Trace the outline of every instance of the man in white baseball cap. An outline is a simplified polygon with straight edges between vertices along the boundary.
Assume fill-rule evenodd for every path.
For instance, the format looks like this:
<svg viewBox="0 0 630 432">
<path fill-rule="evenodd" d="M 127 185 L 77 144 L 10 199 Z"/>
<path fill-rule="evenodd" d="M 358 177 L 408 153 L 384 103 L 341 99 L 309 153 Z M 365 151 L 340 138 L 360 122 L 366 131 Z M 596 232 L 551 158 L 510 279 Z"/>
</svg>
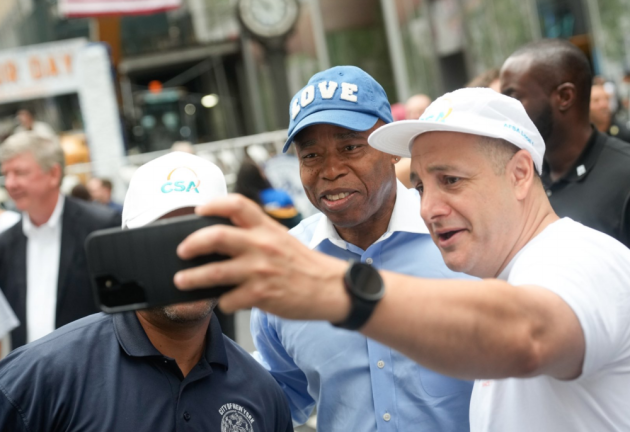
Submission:
<svg viewBox="0 0 630 432">
<path fill-rule="evenodd" d="M 180 272 L 174 280 L 182 290 L 210 284 L 236 283 L 239 287 L 221 297 L 220 306 L 226 311 L 255 306 L 286 318 L 327 320 L 337 325 L 362 319 L 361 333 L 390 346 L 435 371 L 461 378 L 476 379 L 470 410 L 472 431 L 630 431 L 630 263 L 630 250 L 611 237 L 554 214 L 537 173 L 544 150 L 542 138 L 518 101 L 490 90 L 461 89 L 436 100 L 419 120 L 385 125 L 369 137 L 370 144 L 384 152 L 411 157 L 416 188 L 422 193 L 421 214 L 450 269 L 483 278 L 479 281 L 421 279 L 374 269 L 364 264 L 343 262 L 311 251 L 286 234 L 251 203 L 236 195 L 203 206 L 199 213 L 231 217 L 241 229 L 214 228 L 192 234 L 178 249 L 183 259 L 214 251 L 228 252 L 234 259 Z"/>
<path fill-rule="evenodd" d="M 142 226 L 154 221 L 173 211 L 188 208 L 192 208 L 206 203 L 215 198 L 227 195 L 227 189 L 223 173 L 216 165 L 202 158 L 183 152 L 173 152 L 156 159 L 138 168 L 131 180 L 124 203 L 122 222 L 123 228 L 134 228 Z"/>
<path fill-rule="evenodd" d="M 371 134 L 370 145 L 382 151 L 405 157 L 411 157 L 411 147 L 416 137 L 423 133 L 443 131 L 476 135 L 506 141 L 519 148 L 529 152 L 538 173 L 542 173 L 542 163 L 545 150 L 545 144 L 537 129 L 524 110 L 522 104 L 514 99 L 491 93 L 488 88 L 468 88 L 445 94 L 432 103 L 418 120 L 404 120 L 391 125 L 378 133 Z"/>
<path fill-rule="evenodd" d="M 293 430 L 289 408 L 282 390 L 271 376 L 253 357 L 224 335 L 213 311 L 216 300 L 211 299 L 150 309 L 112 314 L 95 314 L 67 325 L 46 336 L 15 351 L 0 363 L 0 430 L 17 432 L 59 430 L 71 431 L 102 430 L 126 432 L 149 431 L 201 430 L 208 431 L 288 432 Z M 149 162 L 137 170 L 131 180 L 123 211 L 124 226 L 131 229 L 140 227 L 156 220 L 192 213 L 195 206 L 226 196 L 226 183 L 219 168 L 207 160 L 190 154 L 174 152 Z"/>
</svg>

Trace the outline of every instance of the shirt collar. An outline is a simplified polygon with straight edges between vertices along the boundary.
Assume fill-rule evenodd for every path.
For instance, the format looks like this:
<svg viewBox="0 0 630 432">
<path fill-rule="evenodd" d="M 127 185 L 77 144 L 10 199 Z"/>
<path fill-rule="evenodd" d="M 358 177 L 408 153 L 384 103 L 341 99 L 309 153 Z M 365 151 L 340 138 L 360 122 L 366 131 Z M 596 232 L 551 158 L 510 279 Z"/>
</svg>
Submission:
<svg viewBox="0 0 630 432">
<path fill-rule="evenodd" d="M 23 232 L 27 237 L 35 231 L 33 230 L 43 227 L 49 227 L 54 229 L 58 226 L 63 210 L 65 200 L 62 194 L 59 194 L 57 202 L 52 214 L 49 219 L 45 223 L 38 227 L 37 227 L 31 222 L 30 217 L 26 211 L 22 213 L 22 218 Z"/>
<path fill-rule="evenodd" d="M 206 351 L 205 356 L 209 364 L 219 364 L 228 369 L 228 360 L 222 330 L 218 319 L 215 313 L 212 313 L 209 329 L 207 333 L 206 346 Z"/>
<path fill-rule="evenodd" d="M 558 181 L 577 182 L 583 180 L 595 165 L 603 147 L 606 135 L 599 132 L 593 127 L 593 131 L 584 149 L 576 161 L 573 167 Z M 550 185 L 552 183 L 549 177 L 549 167 L 545 162 L 543 165 L 543 180 L 546 185 Z"/>
<path fill-rule="evenodd" d="M 408 189 L 397 179 L 396 199 L 389 225 L 386 232 L 375 243 L 385 240 L 396 232 L 405 232 L 419 234 L 430 234 L 420 215 L 420 199 L 416 190 Z M 325 240 L 329 241 L 336 246 L 344 249 L 348 249 L 347 242 L 340 237 L 333 224 L 326 216 L 322 214 L 309 245 L 311 249 L 315 248 Z"/>
<path fill-rule="evenodd" d="M 163 356 L 151 343 L 136 315 L 133 311 L 114 314 L 113 321 L 116 335 L 120 345 L 127 355 L 134 357 L 140 357 Z M 211 318 L 209 328 L 206 335 L 206 343 L 205 358 L 209 364 L 218 364 L 228 368 L 228 361 L 222 331 L 218 319 L 213 312 Z"/>
</svg>

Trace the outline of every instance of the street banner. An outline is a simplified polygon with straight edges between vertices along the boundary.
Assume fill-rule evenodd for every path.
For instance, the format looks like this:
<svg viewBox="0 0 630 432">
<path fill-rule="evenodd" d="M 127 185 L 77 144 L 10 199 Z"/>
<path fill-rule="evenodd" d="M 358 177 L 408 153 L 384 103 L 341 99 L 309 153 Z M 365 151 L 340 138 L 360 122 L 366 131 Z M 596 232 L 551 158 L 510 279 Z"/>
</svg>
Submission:
<svg viewBox="0 0 630 432">
<path fill-rule="evenodd" d="M 124 160 L 124 143 L 122 129 L 116 95 L 113 70 L 108 49 L 104 43 L 90 43 L 85 39 L 72 39 L 4 50 L 0 50 L 0 105 L 36 99 L 42 99 L 65 94 L 77 94 L 78 97 L 94 175 L 111 179 L 119 185 L 115 189 L 120 191 L 125 190 L 119 172 Z"/>
<path fill-rule="evenodd" d="M 0 52 L 0 104 L 31 99 L 42 98 L 77 92 L 77 79 L 76 68 L 78 52 L 89 43 L 84 39 L 72 39 L 63 41 L 15 48 Z"/>
<path fill-rule="evenodd" d="M 136 15 L 156 13 L 178 8 L 181 4 L 183 0 L 58 0 L 59 10 L 61 15 L 69 18 L 102 16 L 109 15 Z"/>
</svg>

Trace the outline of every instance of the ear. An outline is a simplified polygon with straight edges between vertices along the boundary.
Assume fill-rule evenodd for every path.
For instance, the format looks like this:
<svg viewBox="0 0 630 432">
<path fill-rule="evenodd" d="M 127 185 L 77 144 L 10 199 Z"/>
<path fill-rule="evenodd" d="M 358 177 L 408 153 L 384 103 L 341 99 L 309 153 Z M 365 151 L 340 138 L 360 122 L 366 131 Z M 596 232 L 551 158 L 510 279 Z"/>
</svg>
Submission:
<svg viewBox="0 0 630 432">
<path fill-rule="evenodd" d="M 575 84 L 567 82 L 559 85 L 556 89 L 556 96 L 555 96 L 557 108 L 562 112 L 568 111 L 575 103 L 577 94 Z"/>
<path fill-rule="evenodd" d="M 525 150 L 519 150 L 508 163 L 506 167 L 506 173 L 509 177 L 513 186 L 517 200 L 521 201 L 527 197 L 535 179 L 534 164 L 530 153 Z"/>
</svg>

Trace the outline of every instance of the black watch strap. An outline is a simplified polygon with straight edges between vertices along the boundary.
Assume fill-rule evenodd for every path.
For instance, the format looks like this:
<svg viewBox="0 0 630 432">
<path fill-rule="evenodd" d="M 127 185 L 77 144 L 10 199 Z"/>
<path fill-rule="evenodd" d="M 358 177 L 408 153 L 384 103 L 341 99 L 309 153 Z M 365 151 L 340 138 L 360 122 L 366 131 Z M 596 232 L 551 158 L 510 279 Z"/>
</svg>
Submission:
<svg viewBox="0 0 630 432">
<path fill-rule="evenodd" d="M 369 320 L 376 306 L 382 297 L 384 290 L 384 285 L 381 277 L 377 270 L 368 264 L 356 262 L 351 263 L 344 277 L 344 284 L 346 291 L 351 299 L 351 309 L 349 314 L 344 321 L 337 323 L 333 323 L 334 326 L 350 330 L 358 330 Z"/>
</svg>

